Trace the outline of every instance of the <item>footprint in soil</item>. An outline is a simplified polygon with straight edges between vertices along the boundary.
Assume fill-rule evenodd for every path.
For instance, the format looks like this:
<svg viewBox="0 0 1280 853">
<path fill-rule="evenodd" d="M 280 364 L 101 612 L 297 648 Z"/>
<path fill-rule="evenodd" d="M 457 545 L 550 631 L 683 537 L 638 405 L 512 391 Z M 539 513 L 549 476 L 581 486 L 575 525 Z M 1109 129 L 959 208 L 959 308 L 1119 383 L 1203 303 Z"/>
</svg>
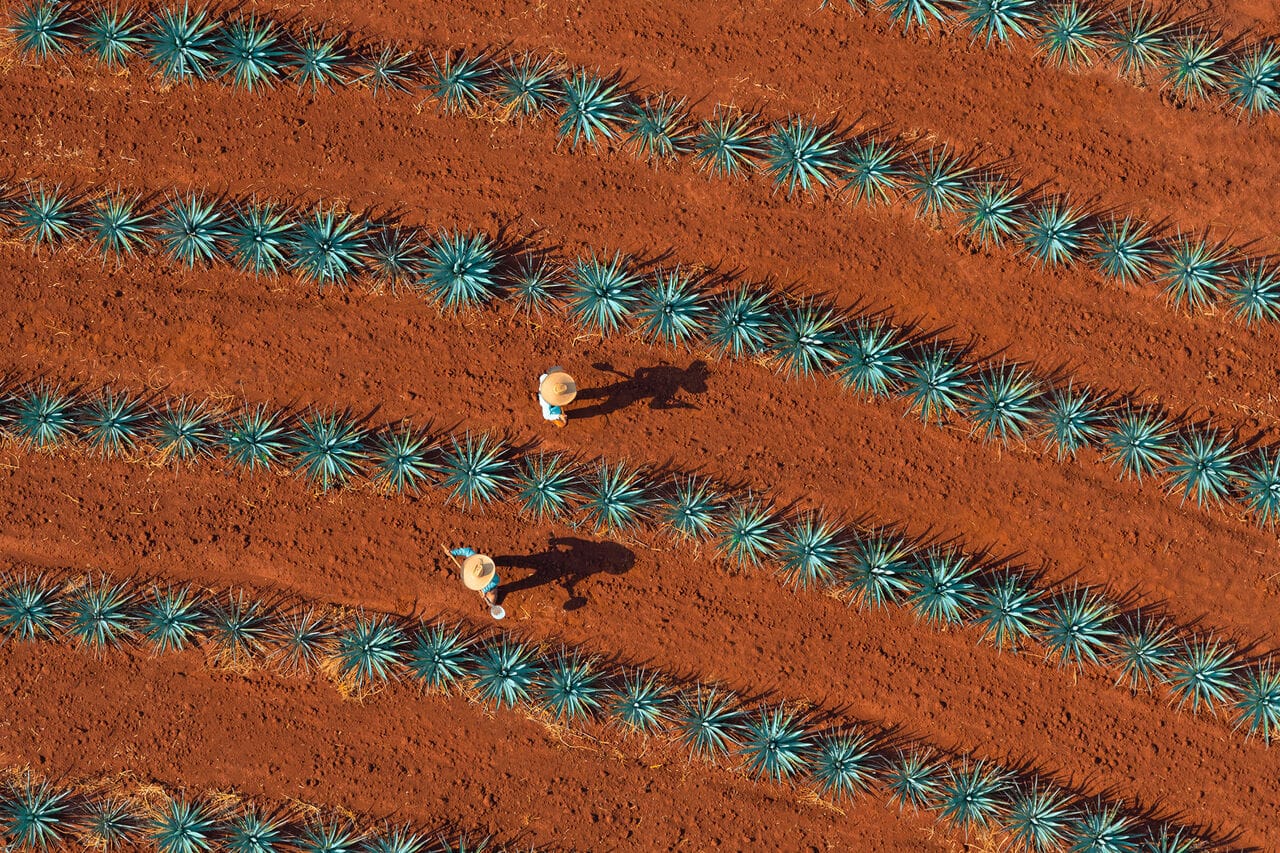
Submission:
<svg viewBox="0 0 1280 853">
<path fill-rule="evenodd" d="M 530 575 L 502 585 L 500 589 L 504 599 L 509 594 L 557 582 L 569 596 L 562 609 L 572 611 L 585 607 L 589 600 L 577 590 L 578 585 L 591 576 L 600 573 L 619 575 L 628 571 L 634 566 L 635 558 L 633 551 L 617 543 L 605 541 L 594 541 L 573 537 L 550 537 L 546 551 L 534 554 L 494 556 L 496 566 L 532 570 Z"/>
</svg>

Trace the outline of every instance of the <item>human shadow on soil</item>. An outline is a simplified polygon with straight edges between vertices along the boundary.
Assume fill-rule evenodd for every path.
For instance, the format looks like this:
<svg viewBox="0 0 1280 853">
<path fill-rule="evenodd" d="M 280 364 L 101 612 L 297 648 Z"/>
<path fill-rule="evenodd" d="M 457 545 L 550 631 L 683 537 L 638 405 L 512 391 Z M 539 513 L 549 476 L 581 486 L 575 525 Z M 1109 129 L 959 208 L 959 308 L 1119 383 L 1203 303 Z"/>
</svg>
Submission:
<svg viewBox="0 0 1280 853">
<path fill-rule="evenodd" d="M 577 610 L 587 604 L 587 599 L 577 591 L 578 584 L 595 574 L 604 573 L 616 575 L 624 574 L 634 566 L 635 556 L 631 550 L 617 543 L 605 541 L 594 541 L 573 537 L 550 537 L 546 551 L 536 554 L 495 556 L 495 563 L 500 568 L 515 568 L 532 569 L 533 575 L 500 586 L 503 597 L 510 593 L 534 588 L 557 582 L 569 596 L 563 607 L 567 611 Z"/>
<path fill-rule="evenodd" d="M 651 410 L 698 409 L 697 405 L 680 398 L 682 393 L 696 395 L 705 393 L 707 389 L 708 366 L 705 361 L 695 360 L 686 368 L 663 364 L 651 367 L 642 367 L 629 374 L 617 370 L 607 363 L 595 363 L 591 366 L 596 370 L 619 377 L 619 381 L 607 385 L 579 389 L 576 401 L 595 401 L 590 405 L 573 407 L 568 414 L 575 420 L 607 415 L 647 399 Z"/>
</svg>

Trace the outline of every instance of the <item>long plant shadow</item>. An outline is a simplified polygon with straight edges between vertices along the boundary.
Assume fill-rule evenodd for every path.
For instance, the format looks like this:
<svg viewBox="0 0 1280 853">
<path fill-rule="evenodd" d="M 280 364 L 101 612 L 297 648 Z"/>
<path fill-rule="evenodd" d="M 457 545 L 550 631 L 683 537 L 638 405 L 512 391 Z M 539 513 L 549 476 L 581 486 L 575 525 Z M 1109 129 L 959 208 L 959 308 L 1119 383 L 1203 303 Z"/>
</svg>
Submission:
<svg viewBox="0 0 1280 853">
<path fill-rule="evenodd" d="M 695 360 L 686 368 L 663 364 L 651 367 L 642 367 L 629 374 L 615 369 L 611 364 L 599 362 L 592 365 L 595 370 L 617 377 L 618 381 L 606 385 L 580 389 L 575 402 L 586 401 L 592 404 L 584 406 L 574 405 L 568 413 L 574 419 L 589 418 L 611 414 L 641 401 L 648 400 L 648 407 L 653 410 L 698 409 L 698 406 L 681 398 L 682 394 L 700 395 L 706 392 L 709 372 L 706 361 Z"/>
<path fill-rule="evenodd" d="M 550 537 L 546 551 L 536 554 L 495 556 L 495 563 L 500 568 L 516 568 L 531 569 L 533 573 L 527 577 L 500 586 L 503 597 L 510 593 L 531 589 L 557 582 L 566 592 L 568 599 L 563 607 L 567 611 L 579 609 L 587 603 L 587 599 L 577 591 L 578 584 L 595 574 L 604 573 L 616 575 L 624 574 L 634 566 L 635 556 L 631 550 L 617 543 L 606 541 L 594 541 L 573 537 Z"/>
</svg>

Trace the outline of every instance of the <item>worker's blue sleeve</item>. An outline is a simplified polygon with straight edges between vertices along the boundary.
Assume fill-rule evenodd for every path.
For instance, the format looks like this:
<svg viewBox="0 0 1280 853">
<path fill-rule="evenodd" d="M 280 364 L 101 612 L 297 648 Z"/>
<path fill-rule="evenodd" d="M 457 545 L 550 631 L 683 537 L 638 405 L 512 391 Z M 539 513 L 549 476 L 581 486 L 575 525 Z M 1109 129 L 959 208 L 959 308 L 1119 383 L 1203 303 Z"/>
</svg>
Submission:
<svg viewBox="0 0 1280 853">
<path fill-rule="evenodd" d="M 454 548 L 450 553 L 454 556 L 463 558 L 467 558 L 473 556 L 477 553 L 475 550 L 468 547 Z"/>
</svg>

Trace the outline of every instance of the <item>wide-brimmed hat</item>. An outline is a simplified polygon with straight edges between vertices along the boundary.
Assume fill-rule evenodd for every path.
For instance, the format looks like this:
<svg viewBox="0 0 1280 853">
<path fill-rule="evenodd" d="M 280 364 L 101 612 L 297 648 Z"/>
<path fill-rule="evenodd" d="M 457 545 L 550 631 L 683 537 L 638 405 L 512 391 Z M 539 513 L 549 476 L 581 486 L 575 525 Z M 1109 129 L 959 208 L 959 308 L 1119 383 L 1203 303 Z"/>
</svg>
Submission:
<svg viewBox="0 0 1280 853">
<path fill-rule="evenodd" d="M 539 385 L 539 395 L 551 406 L 563 406 L 573 401 L 577 393 L 576 381 L 568 374 L 562 371 L 555 371 L 546 375 Z"/>
<path fill-rule="evenodd" d="M 461 571 L 464 584 L 471 590 L 479 591 L 484 589 L 492 580 L 496 571 L 496 565 L 493 559 L 486 555 L 476 554 L 466 558 L 463 562 Z"/>
</svg>

